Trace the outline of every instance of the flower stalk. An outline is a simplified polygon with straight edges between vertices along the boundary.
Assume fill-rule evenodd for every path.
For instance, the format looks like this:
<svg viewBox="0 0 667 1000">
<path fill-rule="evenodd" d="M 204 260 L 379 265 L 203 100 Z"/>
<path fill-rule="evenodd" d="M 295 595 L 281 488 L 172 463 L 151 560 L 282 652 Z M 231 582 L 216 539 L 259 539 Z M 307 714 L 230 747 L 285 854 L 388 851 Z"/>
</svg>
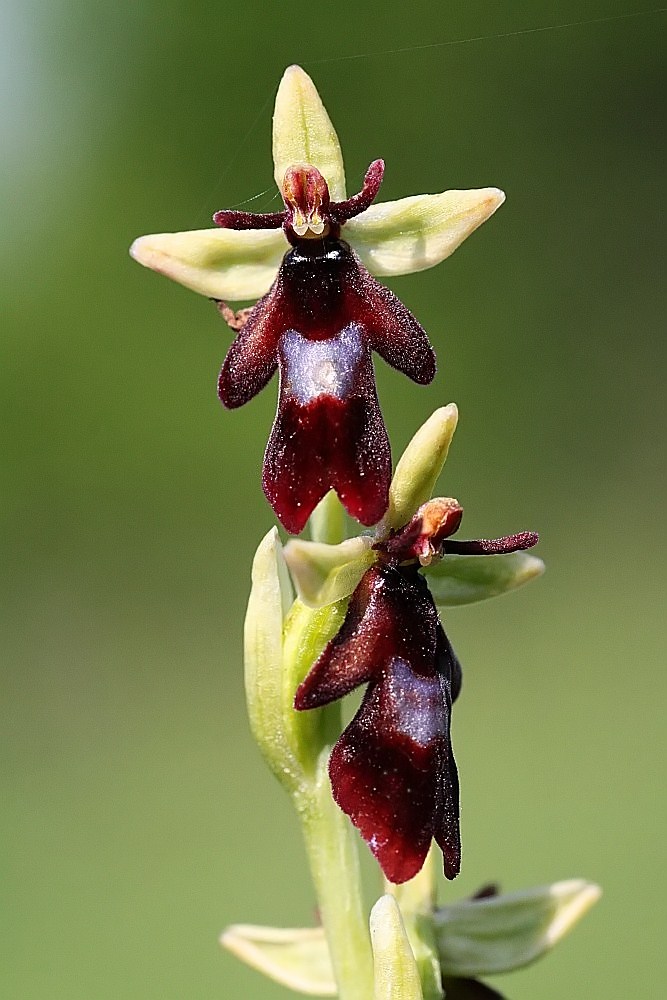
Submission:
<svg viewBox="0 0 667 1000">
<path fill-rule="evenodd" d="M 364 907 L 357 846 L 353 830 L 331 796 L 328 769 L 329 756 L 342 728 L 341 703 L 334 703 L 320 709 L 323 742 L 312 781 L 302 790 L 295 803 L 301 822 L 310 870 L 318 901 L 318 909 L 328 944 L 338 995 L 342 1000 L 366 1000 L 373 992 L 373 967 L 367 916 Z M 345 511 L 332 490 L 323 499 L 310 518 L 310 532 L 313 542 L 334 545 L 343 541 L 345 536 Z M 305 614 L 313 614 L 304 605 Z"/>
</svg>

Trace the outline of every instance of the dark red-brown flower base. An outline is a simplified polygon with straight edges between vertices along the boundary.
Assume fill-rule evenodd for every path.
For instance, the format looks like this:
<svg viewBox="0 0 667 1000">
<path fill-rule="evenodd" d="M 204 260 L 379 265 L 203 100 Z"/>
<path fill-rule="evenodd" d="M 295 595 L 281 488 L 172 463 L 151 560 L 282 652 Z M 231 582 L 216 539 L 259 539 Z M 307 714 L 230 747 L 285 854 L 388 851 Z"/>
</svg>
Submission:
<svg viewBox="0 0 667 1000">
<path fill-rule="evenodd" d="M 421 869 L 432 838 L 443 850 L 446 877 L 455 878 L 460 868 L 460 842 L 458 808 L 458 777 L 451 746 L 450 723 L 452 703 L 460 689 L 460 666 L 443 631 L 428 587 L 416 567 L 375 566 L 367 571 L 351 599 L 346 618 L 337 636 L 329 643 L 298 690 L 294 706 L 303 709 L 326 704 L 365 682 L 370 682 L 361 707 L 336 744 L 329 761 L 334 798 L 358 828 L 390 881 L 401 884 Z"/>
<path fill-rule="evenodd" d="M 219 398 L 229 409 L 245 404 L 265 386 L 279 366 L 280 388 L 277 414 L 265 456 L 263 483 L 265 492 L 282 524 L 292 533 L 300 533 L 317 502 L 333 487 L 350 514 L 366 525 L 376 523 L 386 511 L 391 470 L 390 449 L 376 394 L 371 352 L 377 351 L 388 363 L 423 385 L 433 380 L 436 360 L 423 328 L 395 296 L 372 277 L 343 240 L 328 238 L 303 240 L 286 254 L 272 289 L 259 300 L 226 356 L 218 383 Z"/>
</svg>

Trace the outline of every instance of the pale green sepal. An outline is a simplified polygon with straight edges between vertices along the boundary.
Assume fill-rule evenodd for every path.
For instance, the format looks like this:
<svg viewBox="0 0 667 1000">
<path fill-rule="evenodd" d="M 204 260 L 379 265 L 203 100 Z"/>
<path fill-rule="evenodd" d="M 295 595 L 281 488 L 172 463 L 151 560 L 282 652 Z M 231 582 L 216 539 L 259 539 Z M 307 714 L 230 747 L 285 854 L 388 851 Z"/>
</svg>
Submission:
<svg viewBox="0 0 667 1000">
<path fill-rule="evenodd" d="M 495 187 L 469 190 L 451 190 L 440 194 L 411 196 L 397 201 L 372 205 L 364 213 L 344 224 L 344 236 L 352 245 L 368 269 L 375 275 L 384 276 L 407 274 L 430 268 L 446 258 L 477 228 L 493 214 L 505 200 L 505 194 Z"/>
<path fill-rule="evenodd" d="M 294 164 L 309 164 L 316 167 L 327 181 L 332 202 L 345 200 L 345 177 L 342 153 L 336 132 L 312 80 L 300 66 L 292 65 L 286 69 L 277 92 L 273 120 L 273 153 L 275 182 L 281 191 L 286 170 Z"/>
<path fill-rule="evenodd" d="M 445 607 L 462 605 L 477 602 L 501 595 L 517 588 L 543 574 L 545 566 L 542 560 L 528 553 L 519 551 L 514 553 L 491 555 L 448 555 L 424 568 L 432 595 L 437 605 Z"/>
<path fill-rule="evenodd" d="M 436 940 L 444 976 L 474 977 L 509 971 L 530 963 L 540 957 L 564 937 L 601 896 L 601 890 L 596 884 L 576 879 L 500 896 L 459 902 L 436 911 L 434 916 Z"/>
<path fill-rule="evenodd" d="M 458 419 L 458 411 L 454 402 L 436 410 L 426 422 L 421 426 L 407 446 L 397 465 L 390 488 L 388 510 L 378 532 L 379 537 L 388 530 L 402 527 L 408 523 L 418 508 L 430 498 L 437 480 L 444 465 Z"/>
<path fill-rule="evenodd" d="M 292 538 L 285 548 L 285 558 L 293 579 L 300 600 L 311 607 L 316 608 L 345 599 L 354 591 L 364 573 L 375 562 L 376 554 L 371 548 L 372 540 L 369 536 L 358 536 L 334 545 Z"/>
<path fill-rule="evenodd" d="M 211 298 L 227 301 L 255 300 L 264 295 L 275 281 L 281 260 L 289 247 L 282 230 L 262 231 L 241 231 L 219 228 L 142 236 L 135 240 L 130 249 L 131 256 L 142 265 L 164 275 L 194 291 Z"/>
<path fill-rule="evenodd" d="M 416 876 L 404 883 L 397 885 L 385 882 L 386 891 L 394 897 L 398 903 L 406 931 L 418 969 L 424 1000 L 442 1000 L 443 992 L 439 958 L 436 950 L 433 926 L 433 915 L 436 891 L 435 882 L 434 849 L 432 846 L 422 868 Z"/>
<path fill-rule="evenodd" d="M 326 937 L 322 928 L 284 929 L 239 924 L 231 926 L 220 937 L 220 944 L 245 963 L 277 982 L 297 992 L 313 996 L 332 997 L 337 993 Z"/>
<path fill-rule="evenodd" d="M 381 897 L 373 907 L 370 917 L 370 927 L 374 961 L 374 1000 L 423 1000 L 423 996 L 418 969 L 405 929 L 398 904 L 393 896 L 387 894 Z"/>
<path fill-rule="evenodd" d="M 330 490 L 317 505 L 309 518 L 308 525 L 311 539 L 316 542 L 321 542 L 329 544 L 337 544 L 345 539 L 346 531 L 345 511 L 337 495 L 334 490 Z"/>
<path fill-rule="evenodd" d="M 259 544 L 252 566 L 252 583 L 244 626 L 244 653 L 246 693 L 250 723 L 253 736 L 274 773 L 285 783 L 297 785 L 303 771 L 295 745 L 292 716 L 297 714 L 285 708 L 283 657 L 283 632 L 286 610 L 292 603 L 291 587 L 277 530 L 273 527 Z"/>
</svg>

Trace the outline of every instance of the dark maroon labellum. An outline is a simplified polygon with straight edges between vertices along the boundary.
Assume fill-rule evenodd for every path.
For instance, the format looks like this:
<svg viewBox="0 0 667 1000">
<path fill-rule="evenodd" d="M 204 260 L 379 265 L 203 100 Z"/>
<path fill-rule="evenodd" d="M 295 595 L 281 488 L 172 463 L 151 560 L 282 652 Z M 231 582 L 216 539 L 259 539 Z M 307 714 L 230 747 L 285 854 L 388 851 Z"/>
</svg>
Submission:
<svg viewBox="0 0 667 1000">
<path fill-rule="evenodd" d="M 290 533 L 299 533 L 319 500 L 333 487 L 349 513 L 366 526 L 378 522 L 387 510 L 391 468 L 390 448 L 376 394 L 371 352 L 375 351 L 388 363 L 422 385 L 431 382 L 436 371 L 435 357 L 422 327 L 396 296 L 372 277 L 346 242 L 337 235 L 347 219 L 367 208 L 379 187 L 382 174 L 381 160 L 369 167 L 363 191 L 346 202 L 330 203 L 324 179 L 314 168 L 291 168 L 284 183 L 285 212 L 264 216 L 233 212 L 218 212 L 214 218 L 221 225 L 238 228 L 282 226 L 294 248 L 287 252 L 271 290 L 254 306 L 227 355 L 218 382 L 219 399 L 229 408 L 241 406 L 259 392 L 279 368 L 280 384 L 277 414 L 264 458 L 263 489 L 279 519 Z"/>
<path fill-rule="evenodd" d="M 451 707 L 461 687 L 461 668 L 445 635 L 427 585 L 415 566 L 376 565 L 367 571 L 351 599 L 346 618 L 337 636 L 330 642 L 295 695 L 296 709 L 313 708 L 339 698 L 363 682 L 369 685 L 359 710 L 332 750 L 329 768 L 334 797 L 358 828 L 390 881 L 399 884 L 414 876 L 422 866 L 432 839 L 443 849 L 445 876 L 453 879 L 460 870 L 460 847 L 457 769 L 452 751 L 450 729 Z"/>
</svg>

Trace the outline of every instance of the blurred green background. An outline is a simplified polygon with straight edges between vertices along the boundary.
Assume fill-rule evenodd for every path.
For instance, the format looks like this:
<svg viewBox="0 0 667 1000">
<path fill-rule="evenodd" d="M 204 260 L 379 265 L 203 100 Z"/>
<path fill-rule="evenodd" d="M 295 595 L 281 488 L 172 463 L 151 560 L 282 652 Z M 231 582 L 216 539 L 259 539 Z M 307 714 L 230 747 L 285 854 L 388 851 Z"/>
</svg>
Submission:
<svg viewBox="0 0 667 1000">
<path fill-rule="evenodd" d="M 3 487 L 4 892 L 0 994 L 12 1000 L 168 1000 L 289 995 L 218 950 L 215 937 L 229 921 L 309 924 L 314 907 L 295 819 L 249 738 L 243 705 L 240 643 L 252 551 L 273 520 L 259 487 L 259 470 L 274 406 L 275 384 L 241 412 L 223 412 L 214 384 L 231 335 L 208 302 L 135 265 L 126 250 L 136 234 L 207 226 L 212 212 L 266 192 L 249 207 L 274 209 L 269 115 L 283 67 L 297 60 L 313 75 L 341 137 L 352 190 L 374 156 L 387 160 L 384 199 L 449 187 L 502 186 L 508 203 L 443 266 L 391 283 L 428 330 L 441 360 L 436 383 L 423 390 L 378 363 L 379 390 L 396 455 L 431 409 L 454 398 L 463 415 L 441 489 L 465 504 L 467 537 L 539 528 L 548 572 L 540 582 L 503 600 L 452 612 L 445 623 L 464 665 L 465 687 L 453 720 L 463 799 L 464 872 L 442 899 L 464 896 L 491 878 L 508 889 L 578 875 L 601 882 L 606 895 L 574 935 L 543 963 L 496 982 L 512 1000 L 664 995 L 664 665 L 663 304 L 660 300 L 661 66 L 664 14 L 433 47 L 431 43 L 640 11 L 641 4 L 614 2 L 303 4 L 9 0 L 3 5 L 2 58 Z"/>
</svg>

